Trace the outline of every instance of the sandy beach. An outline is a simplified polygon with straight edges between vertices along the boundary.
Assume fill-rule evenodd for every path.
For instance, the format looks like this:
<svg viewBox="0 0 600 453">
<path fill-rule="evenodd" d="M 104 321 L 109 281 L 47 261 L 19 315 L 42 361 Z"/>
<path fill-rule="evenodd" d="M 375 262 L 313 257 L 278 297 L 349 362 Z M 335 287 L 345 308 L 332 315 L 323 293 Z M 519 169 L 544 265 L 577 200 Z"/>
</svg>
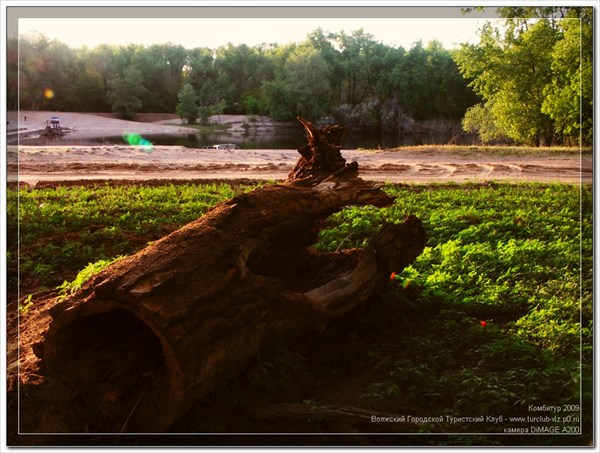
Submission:
<svg viewBox="0 0 600 453">
<path fill-rule="evenodd" d="M 155 121 L 128 121 L 101 114 L 70 112 L 44 111 L 9 111 L 7 117 L 8 121 L 7 130 L 9 138 L 16 138 L 17 132 L 23 139 L 39 136 L 39 132 L 45 128 L 48 120 L 52 117 L 57 117 L 66 133 L 62 140 L 66 142 L 100 138 L 112 136 L 119 136 L 126 133 L 135 133 L 148 136 L 163 134 L 177 135 L 182 134 L 197 134 L 197 129 L 182 124 L 181 119 L 174 114 L 140 114 L 145 119 L 154 117 L 163 118 Z M 267 117 L 256 115 L 250 117 L 243 115 L 216 115 L 210 118 L 212 124 L 225 126 L 229 133 L 234 135 L 243 134 L 249 129 L 259 132 L 272 131 L 276 126 L 287 123 L 279 123 L 271 120 Z"/>
<path fill-rule="evenodd" d="M 64 140 L 79 140 L 118 135 L 125 133 L 152 134 L 172 134 L 195 133 L 195 129 L 167 124 L 161 121 L 152 123 L 135 121 L 129 121 L 92 114 L 72 112 L 40 111 L 9 111 L 7 117 L 8 121 L 7 130 L 9 137 L 18 131 L 22 137 L 39 135 L 39 131 L 44 129 L 48 120 L 52 117 L 58 117 L 62 128 L 67 130 Z M 176 118 L 168 123 L 179 122 Z"/>
<path fill-rule="evenodd" d="M 9 147 L 7 156 L 9 181 L 17 180 L 30 184 L 35 184 L 40 181 L 104 180 L 197 179 L 235 179 L 239 178 L 277 180 L 285 179 L 299 157 L 296 150 L 243 149 L 233 150 L 193 149 L 180 146 L 160 146 L 150 147 L 109 145 L 111 146 L 33 146 Z M 386 151 L 342 150 L 342 155 L 349 162 L 357 160 L 361 177 L 370 180 L 400 183 L 462 182 L 471 181 L 526 181 L 582 183 L 592 183 L 592 157 L 566 156 L 518 156 L 458 155 L 443 149 L 425 147 L 421 150 L 390 150 Z"/>
</svg>

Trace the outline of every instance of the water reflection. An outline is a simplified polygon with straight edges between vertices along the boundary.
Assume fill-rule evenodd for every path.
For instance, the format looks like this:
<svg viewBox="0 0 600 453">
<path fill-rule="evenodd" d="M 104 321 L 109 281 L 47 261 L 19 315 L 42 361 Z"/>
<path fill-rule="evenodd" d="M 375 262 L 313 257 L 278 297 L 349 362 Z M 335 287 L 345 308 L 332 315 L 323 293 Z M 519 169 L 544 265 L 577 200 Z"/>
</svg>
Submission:
<svg viewBox="0 0 600 453">
<path fill-rule="evenodd" d="M 226 133 L 204 133 L 171 135 L 167 134 L 155 135 L 149 135 L 148 139 L 155 145 L 177 145 L 192 148 L 200 148 L 217 144 L 232 143 L 244 149 L 297 149 L 307 144 L 307 140 L 304 129 L 298 130 L 287 130 L 270 133 L 260 133 L 244 135 L 237 135 Z M 372 149 L 435 144 L 441 145 L 450 143 L 468 145 L 476 143 L 476 137 L 462 134 L 454 137 L 450 134 L 437 133 L 435 134 L 414 134 L 401 137 L 392 135 L 356 134 L 349 134 L 345 137 L 343 145 L 344 149 L 356 149 L 363 148 Z M 123 139 L 119 136 L 98 138 L 98 142 L 113 144 L 121 144 Z"/>
<path fill-rule="evenodd" d="M 243 149 L 297 149 L 307 144 L 306 134 L 303 128 L 299 127 L 281 127 L 269 132 L 248 132 L 236 134 L 228 132 L 194 133 L 190 134 L 148 134 L 143 137 L 156 146 L 165 145 L 177 145 L 192 148 L 201 148 L 221 144 L 232 143 Z M 343 143 L 343 149 L 383 149 L 404 146 L 456 144 L 461 145 L 479 144 L 477 137 L 466 134 L 457 134 L 450 132 L 432 132 L 400 136 L 391 134 L 357 134 L 347 133 Z M 36 145 L 57 144 L 59 140 L 61 145 L 86 145 L 90 144 L 117 145 L 124 144 L 123 135 L 115 135 L 91 138 L 79 137 L 68 135 L 54 140 L 41 137 L 37 138 L 20 138 L 20 144 Z"/>
</svg>

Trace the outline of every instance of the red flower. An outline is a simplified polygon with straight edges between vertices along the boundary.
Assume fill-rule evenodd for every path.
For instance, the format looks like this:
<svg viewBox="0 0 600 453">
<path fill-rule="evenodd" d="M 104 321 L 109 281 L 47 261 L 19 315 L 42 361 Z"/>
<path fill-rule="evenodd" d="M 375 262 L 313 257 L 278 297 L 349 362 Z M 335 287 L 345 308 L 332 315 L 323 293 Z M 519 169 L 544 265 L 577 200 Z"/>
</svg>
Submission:
<svg viewBox="0 0 600 453">
<path fill-rule="evenodd" d="M 485 327 L 487 326 L 487 322 L 484 320 L 480 320 L 479 322 L 481 326 L 481 327 Z"/>
<path fill-rule="evenodd" d="M 397 275 L 397 273 L 396 272 L 392 272 L 390 276 L 390 282 L 393 282 Z"/>
</svg>

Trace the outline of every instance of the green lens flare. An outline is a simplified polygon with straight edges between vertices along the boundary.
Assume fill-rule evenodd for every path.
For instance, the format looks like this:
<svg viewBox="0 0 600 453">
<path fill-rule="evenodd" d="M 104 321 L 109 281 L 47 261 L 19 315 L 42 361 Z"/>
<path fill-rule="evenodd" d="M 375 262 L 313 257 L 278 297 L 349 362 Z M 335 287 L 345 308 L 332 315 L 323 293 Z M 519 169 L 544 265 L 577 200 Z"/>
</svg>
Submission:
<svg viewBox="0 0 600 453">
<path fill-rule="evenodd" d="M 123 133 L 123 138 L 129 145 L 134 146 L 140 146 L 145 151 L 149 152 L 153 151 L 153 144 L 149 141 L 141 136 L 140 134 L 134 133 Z"/>
</svg>

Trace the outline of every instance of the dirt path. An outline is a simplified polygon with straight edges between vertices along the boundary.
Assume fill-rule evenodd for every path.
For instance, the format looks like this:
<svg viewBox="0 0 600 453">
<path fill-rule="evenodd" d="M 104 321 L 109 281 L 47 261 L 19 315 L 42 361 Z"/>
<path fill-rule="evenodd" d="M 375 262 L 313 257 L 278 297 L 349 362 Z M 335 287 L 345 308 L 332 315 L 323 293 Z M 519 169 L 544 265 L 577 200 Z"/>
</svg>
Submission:
<svg viewBox="0 0 600 453">
<path fill-rule="evenodd" d="M 278 180 L 285 179 L 297 160 L 299 155 L 296 150 L 277 150 L 261 149 L 225 150 L 191 149 L 180 146 L 158 146 L 150 148 L 114 145 L 110 146 L 75 146 L 31 146 L 9 147 L 7 156 L 9 181 L 18 179 L 29 184 L 45 181 L 111 179 L 126 180 L 173 179 L 257 179 Z M 442 148 L 431 147 L 418 151 L 386 151 L 343 150 L 342 154 L 348 162 L 355 160 L 359 163 L 361 176 L 365 179 L 398 183 L 420 182 L 424 183 L 441 182 L 489 181 L 493 180 L 522 182 L 526 181 L 582 183 L 592 183 L 592 155 L 564 154 L 560 153 L 550 154 L 496 156 L 484 153 L 456 154 Z"/>
</svg>

